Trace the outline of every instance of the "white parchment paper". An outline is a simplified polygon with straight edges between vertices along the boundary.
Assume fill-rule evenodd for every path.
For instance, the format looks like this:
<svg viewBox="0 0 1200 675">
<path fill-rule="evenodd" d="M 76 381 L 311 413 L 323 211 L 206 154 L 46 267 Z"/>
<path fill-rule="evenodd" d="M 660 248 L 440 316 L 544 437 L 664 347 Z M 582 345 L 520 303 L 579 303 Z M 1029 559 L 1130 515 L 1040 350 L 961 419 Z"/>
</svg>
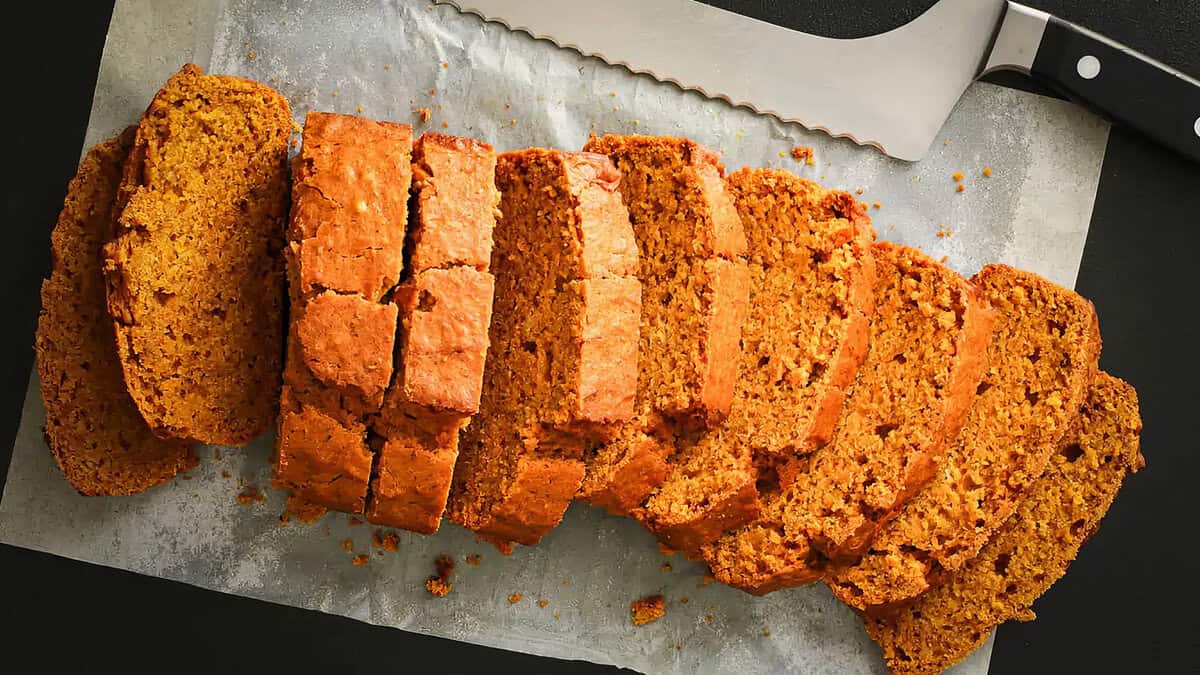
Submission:
<svg viewBox="0 0 1200 675">
<path fill-rule="evenodd" d="M 1082 255 L 1108 132 L 1107 124 L 1070 104 L 982 83 L 969 89 L 925 161 L 909 164 L 617 68 L 425 1 L 342 0 L 328 3 L 226 1 L 118 0 L 106 44 L 87 136 L 88 146 L 134 122 L 162 81 L 186 62 L 271 83 L 289 97 L 298 123 L 308 110 L 333 110 L 416 124 L 416 128 L 474 136 L 505 150 L 535 145 L 579 149 L 591 133 L 617 132 L 685 135 L 723 151 L 729 170 L 745 165 L 784 167 L 828 185 L 861 191 L 881 238 L 916 245 L 967 275 L 993 260 L 1018 265 L 1071 287 Z M 658 554 L 653 538 L 634 523 L 577 505 L 538 548 L 521 547 L 507 559 L 451 523 L 431 538 L 401 532 L 398 552 L 381 554 L 370 546 L 371 527 L 350 525 L 345 515 L 331 514 L 314 525 L 278 525 L 284 495 L 269 491 L 269 436 L 240 449 L 201 449 L 202 464 L 187 478 L 130 498 L 83 498 L 74 493 L 56 469 L 41 437 L 44 415 L 36 372 L 31 379 L 0 510 L 0 541 L 231 593 L 333 613 L 369 622 L 525 652 L 613 664 L 650 672 L 883 672 L 882 660 L 855 617 L 820 585 L 781 591 L 760 599 L 702 580 L 703 566 Z M 432 598 L 422 587 L 441 553 L 458 561 L 453 593 L 442 599 Z M 667 596 L 667 616 L 637 629 L 629 621 L 629 601 L 655 592 Z M 956 670 L 965 673 L 986 673 L 990 642 Z M 797 144 L 815 148 L 814 167 L 781 155 Z M 239 504 L 237 496 L 247 484 L 268 492 L 264 503 Z M 964 173 L 965 192 L 956 193 L 953 172 Z M 350 565 L 356 553 L 370 553 L 369 565 Z M 470 553 L 483 554 L 479 567 L 463 564 Z M 419 125 L 418 108 L 430 108 L 430 122 Z"/>
</svg>

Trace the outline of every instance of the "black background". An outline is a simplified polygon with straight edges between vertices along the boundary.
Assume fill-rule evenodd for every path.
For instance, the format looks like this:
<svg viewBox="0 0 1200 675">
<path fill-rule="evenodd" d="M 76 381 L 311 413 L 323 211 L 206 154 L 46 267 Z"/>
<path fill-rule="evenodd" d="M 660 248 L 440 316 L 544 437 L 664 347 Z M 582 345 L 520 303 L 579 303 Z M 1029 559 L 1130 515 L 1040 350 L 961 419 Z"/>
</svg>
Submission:
<svg viewBox="0 0 1200 675">
<path fill-rule="evenodd" d="M 1104 334 L 1103 368 L 1134 383 L 1141 396 L 1147 469 L 1130 479 L 1098 534 L 1087 544 L 1068 575 L 1035 605 L 1038 621 L 1001 627 L 991 672 L 1195 672 L 1195 656 L 1200 646 L 1194 609 L 1200 605 L 1195 480 L 1200 474 L 1198 312 L 1195 251 L 1200 241 L 1200 169 L 1118 128 L 1110 139 L 1077 289 L 1096 302 Z M 39 670 L 240 671 L 271 669 L 392 672 L 430 665 L 539 672 L 613 672 L 590 664 L 543 659 L 370 626 L 338 617 L 239 598 L 0 545 L 0 607 L 9 617 L 0 636 L 0 664 L 39 664 Z M 31 363 L 38 286 L 48 267 L 48 235 L 79 156 L 111 7 L 109 2 L 35 3 L 5 21 L 4 169 L 5 239 L 0 245 L 0 276 L 6 324 L 0 334 L 0 472 L 5 472 Z M 1200 77 L 1200 0 L 1030 0 L 1032 4 L 1121 41 L 1195 77 Z M 764 0 L 713 0 L 715 4 L 798 29 L 838 37 L 857 37 L 900 25 L 933 4 L 930 0 L 768 2 Z"/>
</svg>

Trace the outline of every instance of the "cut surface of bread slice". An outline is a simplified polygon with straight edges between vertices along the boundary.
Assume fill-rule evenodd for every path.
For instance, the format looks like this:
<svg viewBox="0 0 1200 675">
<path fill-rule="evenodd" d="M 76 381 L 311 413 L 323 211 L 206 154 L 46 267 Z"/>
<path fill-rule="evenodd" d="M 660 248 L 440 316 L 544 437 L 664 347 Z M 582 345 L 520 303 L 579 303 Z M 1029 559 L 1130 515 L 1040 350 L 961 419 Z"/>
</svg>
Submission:
<svg viewBox="0 0 1200 675">
<path fill-rule="evenodd" d="M 976 557 L 909 604 L 888 615 L 864 618 L 869 635 L 881 646 L 888 668 L 895 674 L 938 673 L 963 659 L 985 641 L 994 627 L 1009 620 L 1033 620 L 1032 603 L 1063 576 L 1084 542 L 1095 533 L 1127 474 L 1144 467 L 1139 440 L 1142 425 L 1135 391 L 1127 383 L 1100 372 L 1093 382 L 1075 428 L 1051 457 L 1045 473 L 1032 484 L 1009 519 L 1000 527 Z"/>
<path fill-rule="evenodd" d="M 70 183 L 64 205 L 51 235 L 52 269 L 41 290 L 41 309 L 35 341 L 38 371 L 45 408 L 45 433 L 49 448 L 68 482 L 83 495 L 130 495 L 162 483 L 196 464 L 190 442 L 159 439 L 148 428 L 126 389 L 117 352 L 112 322 L 105 310 L 105 289 L 101 266 L 101 247 L 111 231 L 111 213 L 121 178 L 122 166 L 132 146 L 135 132 L 133 128 L 90 149 Z"/>
<path fill-rule="evenodd" d="M 1031 273 L 1000 265 L 987 266 L 971 280 L 989 300 L 997 315 L 989 347 L 989 366 L 961 433 L 952 446 L 936 477 L 882 530 L 868 552 L 857 564 L 831 567 L 825 579 L 837 596 L 849 605 L 868 612 L 905 601 L 927 590 L 937 576 L 959 568 L 974 557 L 993 532 L 1012 514 L 1025 490 L 1041 475 L 1078 414 L 1096 369 L 1100 350 L 1100 336 L 1096 314 L 1090 302 Z"/>
<path fill-rule="evenodd" d="M 157 435 L 227 445 L 243 444 L 269 428 L 277 410 L 282 365 L 284 282 L 283 240 L 288 205 L 287 154 L 292 122 L 287 100 L 272 88 L 242 78 L 208 75 L 189 64 L 165 83 L 143 116 L 124 172 L 115 211 L 113 240 L 104 247 L 108 308 L 113 317 L 126 386 L 143 417 Z"/>
<path fill-rule="evenodd" d="M 582 457 L 586 446 L 610 437 L 617 426 L 633 416 L 641 292 L 636 273 L 639 258 L 626 211 L 618 191 L 619 175 L 607 156 L 532 148 L 499 156 L 495 179 L 502 196 L 491 265 L 496 287 L 480 410 L 460 436 L 460 450 L 447 511 L 453 521 L 498 544 L 535 544 L 560 521 L 583 476 Z"/>
<path fill-rule="evenodd" d="M 409 231 L 409 265 L 395 295 L 401 323 L 395 373 L 379 414 L 372 419 L 372 430 L 381 436 L 366 516 L 373 523 L 430 533 L 438 529 L 445 506 L 458 452 L 458 433 L 478 409 L 491 314 L 494 280 L 488 270 L 499 197 L 495 184 L 496 154 L 490 145 L 469 139 L 428 133 L 419 138 L 413 148 L 413 210 Z"/>
<path fill-rule="evenodd" d="M 862 206 L 846 193 L 831 191 L 782 170 L 740 170 L 729 177 L 726 184 L 739 212 L 749 244 L 750 298 L 748 314 L 742 329 L 742 352 L 730 415 L 714 429 L 684 438 L 670 475 L 646 504 L 646 518 L 669 547 L 695 557 L 701 546 L 717 539 L 724 532 L 744 525 L 757 515 L 759 489 L 775 489 L 769 469 L 781 461 L 808 453 L 828 441 L 839 414 L 847 389 L 866 353 L 869 317 L 873 310 L 874 261 L 870 248 L 874 235 Z"/>
<path fill-rule="evenodd" d="M 818 579 L 824 558 L 861 554 L 878 528 L 933 476 L 949 442 L 958 433 L 985 369 L 992 311 L 976 287 L 915 249 L 881 242 L 872 247 L 876 265 L 875 312 L 870 323 L 869 348 L 829 444 L 786 467 L 783 490 L 766 497 L 762 518 L 706 547 L 704 556 L 718 580 L 757 594 Z"/>
<path fill-rule="evenodd" d="M 716 153 L 690 140 L 664 137 L 610 135 L 589 140 L 584 150 L 607 154 L 621 173 L 621 192 L 632 222 L 640 258 L 638 275 L 644 289 L 640 321 L 637 417 L 622 428 L 615 439 L 597 448 L 588 458 L 586 476 L 578 498 L 618 514 L 644 513 L 643 503 L 667 477 L 678 434 L 719 424 L 729 414 L 740 350 L 739 339 L 748 304 L 749 274 L 745 260 L 746 241 L 739 217 L 723 185 L 723 168 Z"/>
<path fill-rule="evenodd" d="M 365 508 L 373 456 L 367 440 L 367 417 L 380 409 L 392 374 L 398 307 L 387 298 L 402 272 L 410 180 L 411 127 L 332 113 L 311 112 L 306 118 L 302 148 L 294 165 L 291 219 L 288 230 L 288 276 L 292 311 L 275 454 L 274 484 L 311 503 L 337 510 L 360 514 Z"/>
</svg>

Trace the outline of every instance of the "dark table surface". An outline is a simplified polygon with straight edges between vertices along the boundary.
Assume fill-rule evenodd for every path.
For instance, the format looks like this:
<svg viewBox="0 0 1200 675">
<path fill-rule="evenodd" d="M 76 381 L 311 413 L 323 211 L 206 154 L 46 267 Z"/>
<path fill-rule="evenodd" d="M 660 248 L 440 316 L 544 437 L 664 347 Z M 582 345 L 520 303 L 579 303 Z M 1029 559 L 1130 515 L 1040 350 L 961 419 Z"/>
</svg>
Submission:
<svg viewBox="0 0 1200 675">
<path fill-rule="evenodd" d="M 1200 243 L 1200 166 L 1191 165 L 1119 128 L 1110 137 L 1077 289 L 1097 304 L 1105 340 L 1101 366 L 1138 387 L 1145 426 L 1142 446 L 1149 466 L 1129 480 L 1098 534 L 1087 543 L 1069 574 L 1036 603 L 1037 621 L 1000 627 L 991 672 L 1195 672 L 1194 657 L 1200 647 L 1194 608 L 1200 605 L 1197 530 L 1193 482 L 1200 472 L 1198 315 L 1195 250 Z M 0 664 L 38 663 L 42 671 L 235 671 L 275 669 L 390 672 L 430 665 L 539 672 L 612 671 L 592 664 L 549 660 L 376 627 L 337 617 L 227 595 L 0 545 L 0 603 L 10 618 L 0 639 Z M 0 361 L 0 468 L 5 473 L 31 363 L 38 286 L 49 266 L 48 236 L 79 155 L 112 3 L 35 3 L 4 23 L 6 62 L 17 81 L 6 86 L 7 157 L 2 282 L 7 316 Z M 1031 4 L 1115 38 L 1193 76 L 1200 77 L 1200 3 L 1196 0 L 1029 0 Z M 856 37 L 900 25 L 933 4 L 931 0 L 807 1 L 713 0 L 716 4 L 798 29 L 839 37 Z"/>
</svg>

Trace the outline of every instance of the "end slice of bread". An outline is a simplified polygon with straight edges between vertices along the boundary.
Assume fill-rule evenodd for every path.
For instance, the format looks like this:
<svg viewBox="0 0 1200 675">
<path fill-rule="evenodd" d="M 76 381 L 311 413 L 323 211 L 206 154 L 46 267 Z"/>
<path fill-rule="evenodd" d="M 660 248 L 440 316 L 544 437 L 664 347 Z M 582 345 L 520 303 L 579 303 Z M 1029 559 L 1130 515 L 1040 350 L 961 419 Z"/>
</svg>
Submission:
<svg viewBox="0 0 1200 675">
<path fill-rule="evenodd" d="M 52 269 L 41 290 L 41 308 L 35 341 L 37 367 L 45 409 L 46 442 L 68 482 L 83 495 L 130 495 L 170 480 L 179 472 L 193 467 L 196 461 L 189 442 L 159 439 L 150 431 L 126 388 L 110 318 L 105 310 L 105 290 L 101 267 L 101 247 L 110 234 L 112 206 L 115 202 L 123 166 L 133 144 L 135 131 L 131 129 L 88 150 L 68 188 L 64 205 L 51 235 Z"/>
<path fill-rule="evenodd" d="M 1142 426 L 1136 393 L 1129 384 L 1101 372 L 1094 380 L 1074 427 L 1051 457 L 1044 475 L 1033 482 L 1013 513 L 975 557 L 918 598 L 888 615 L 864 618 L 868 633 L 880 646 L 890 672 L 897 674 L 938 673 L 965 658 L 985 640 L 994 627 L 1009 620 L 1033 620 L 1032 603 L 1062 577 L 1085 541 L 1095 533 L 1127 474 L 1144 467 L 1139 440 Z"/>
</svg>

